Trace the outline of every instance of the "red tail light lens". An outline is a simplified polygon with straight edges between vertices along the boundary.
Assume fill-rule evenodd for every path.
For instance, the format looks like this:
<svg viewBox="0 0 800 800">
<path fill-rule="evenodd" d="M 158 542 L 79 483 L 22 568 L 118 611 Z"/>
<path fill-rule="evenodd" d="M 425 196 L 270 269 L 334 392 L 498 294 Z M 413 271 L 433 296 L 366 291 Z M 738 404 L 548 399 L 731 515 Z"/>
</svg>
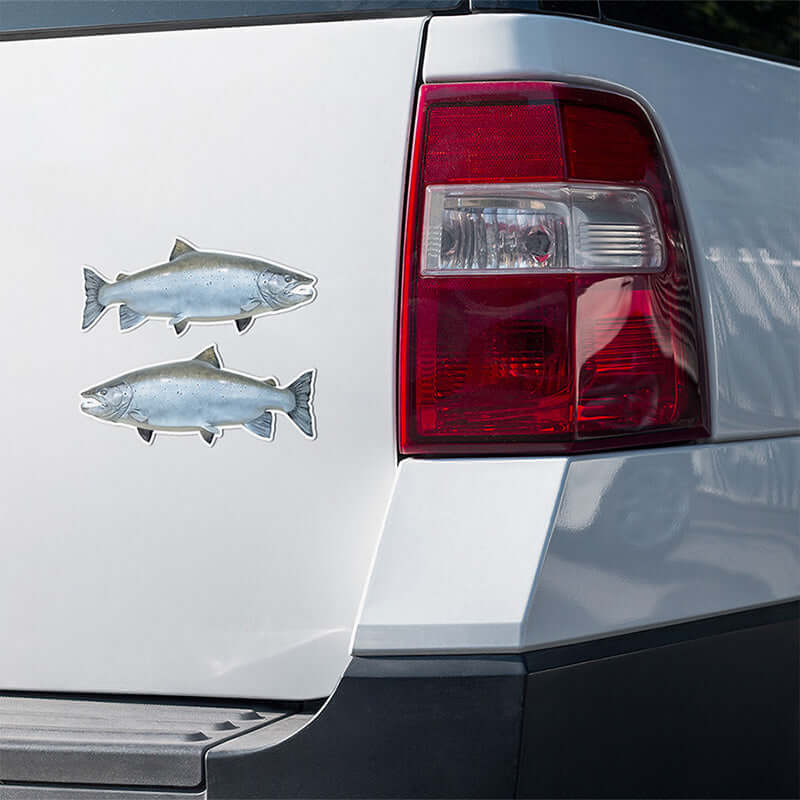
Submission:
<svg viewBox="0 0 800 800">
<path fill-rule="evenodd" d="M 698 317 L 685 242 L 669 179 L 652 125 L 636 102 L 605 92 L 541 83 L 488 83 L 425 86 L 421 89 L 412 160 L 403 276 L 399 357 L 399 440 L 402 453 L 562 452 L 691 439 L 706 435 Z"/>
</svg>

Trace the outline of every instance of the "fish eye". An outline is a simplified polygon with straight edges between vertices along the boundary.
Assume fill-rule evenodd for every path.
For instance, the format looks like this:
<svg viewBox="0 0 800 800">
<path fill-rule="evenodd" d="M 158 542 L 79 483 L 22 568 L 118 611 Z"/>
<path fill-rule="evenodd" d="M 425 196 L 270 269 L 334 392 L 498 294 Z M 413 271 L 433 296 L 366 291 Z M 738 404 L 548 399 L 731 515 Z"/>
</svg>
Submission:
<svg viewBox="0 0 800 800">
<path fill-rule="evenodd" d="M 291 277 L 287 275 L 286 275 L 284 279 L 286 284 L 290 283 L 291 281 Z"/>
<path fill-rule="evenodd" d="M 99 393 L 100 395 L 104 396 L 107 394 L 107 390 L 105 389 L 101 389 Z"/>
</svg>

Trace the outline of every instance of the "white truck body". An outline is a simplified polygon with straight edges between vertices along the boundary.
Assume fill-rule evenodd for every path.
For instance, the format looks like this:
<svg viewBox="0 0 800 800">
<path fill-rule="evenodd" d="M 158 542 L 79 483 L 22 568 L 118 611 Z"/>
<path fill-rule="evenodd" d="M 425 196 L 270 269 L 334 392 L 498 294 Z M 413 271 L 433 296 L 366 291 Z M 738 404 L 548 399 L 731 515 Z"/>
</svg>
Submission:
<svg viewBox="0 0 800 800">
<path fill-rule="evenodd" d="M 0 295 L 3 455 L 0 459 L 0 690 L 6 692 L 153 696 L 303 703 L 333 696 L 349 665 L 399 658 L 525 654 L 794 602 L 800 597 L 800 170 L 798 66 L 558 14 L 470 13 L 455 2 L 452 14 L 410 9 L 360 18 L 45 37 L 14 36 L 0 43 L 2 132 L 0 222 L 7 277 Z M 398 455 L 396 396 L 398 307 L 410 144 L 419 84 L 507 80 L 560 82 L 615 91 L 639 101 L 655 123 L 683 208 L 703 327 L 711 435 L 704 441 L 587 454 L 425 459 Z M 209 449 L 198 435 L 158 435 L 149 448 L 130 427 L 99 423 L 80 411 L 80 391 L 134 368 L 195 356 L 214 344 L 225 367 L 285 385 L 306 370 L 315 370 L 316 438 L 308 439 L 280 413 L 270 442 L 233 428 Z M 85 264 L 109 279 L 166 261 L 178 236 L 205 250 L 246 253 L 316 277 L 314 302 L 259 318 L 241 335 L 231 322 L 193 324 L 178 338 L 162 318 L 121 333 L 115 307 L 87 331 L 80 328 Z"/>
</svg>

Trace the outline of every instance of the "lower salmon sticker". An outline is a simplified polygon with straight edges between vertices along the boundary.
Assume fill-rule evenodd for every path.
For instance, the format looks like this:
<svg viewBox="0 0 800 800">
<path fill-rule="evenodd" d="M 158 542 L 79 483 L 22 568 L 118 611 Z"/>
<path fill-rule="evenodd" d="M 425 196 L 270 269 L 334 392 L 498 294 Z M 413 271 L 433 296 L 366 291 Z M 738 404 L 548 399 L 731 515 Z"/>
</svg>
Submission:
<svg viewBox="0 0 800 800">
<path fill-rule="evenodd" d="M 145 442 L 151 443 L 156 432 L 178 433 L 198 432 L 209 446 L 213 444 L 226 427 L 242 427 L 261 439 L 272 440 L 274 433 L 276 411 L 286 414 L 307 438 L 316 437 L 316 424 L 312 407 L 316 370 L 306 371 L 285 387 L 280 387 L 274 378 L 261 379 L 223 368 L 216 346 L 212 345 L 194 358 L 145 367 L 106 381 L 82 392 L 81 410 L 99 420 L 133 426 Z"/>
</svg>

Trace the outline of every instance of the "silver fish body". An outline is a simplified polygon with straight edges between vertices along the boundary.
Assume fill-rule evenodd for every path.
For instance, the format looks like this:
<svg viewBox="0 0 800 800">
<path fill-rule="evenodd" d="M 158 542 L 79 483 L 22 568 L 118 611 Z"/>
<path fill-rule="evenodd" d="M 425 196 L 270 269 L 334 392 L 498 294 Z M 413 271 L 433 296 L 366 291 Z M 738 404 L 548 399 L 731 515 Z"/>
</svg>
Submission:
<svg viewBox="0 0 800 800">
<path fill-rule="evenodd" d="M 188 361 L 149 367 L 129 373 L 121 377 L 133 390 L 131 410 L 146 418 L 145 426 L 157 430 L 174 430 L 209 429 L 241 424 L 256 418 L 267 409 L 279 410 L 288 413 L 295 405 L 294 395 L 290 391 L 269 386 L 255 379 L 225 370 L 218 370 L 202 361 Z M 119 421 L 139 425 L 138 421 L 128 413 Z"/>
<path fill-rule="evenodd" d="M 89 268 L 84 268 L 86 302 L 83 319 L 83 329 L 90 328 L 109 306 L 119 304 L 121 330 L 130 329 L 149 318 L 166 317 L 177 333 L 182 333 L 191 321 L 234 321 L 240 333 L 246 330 L 255 316 L 286 310 L 311 302 L 316 295 L 313 277 L 261 259 L 231 254 L 197 250 L 182 240 L 177 240 L 169 261 L 129 275 L 121 274 L 111 283 Z"/>
<path fill-rule="evenodd" d="M 274 412 L 280 411 L 290 417 L 308 437 L 315 436 L 312 403 L 314 371 L 306 372 L 287 387 L 278 387 L 272 379 L 262 380 L 236 372 L 223 369 L 215 349 L 211 347 L 193 359 L 145 367 L 109 380 L 82 393 L 81 409 L 94 417 L 135 427 L 146 441 L 151 441 L 153 431 L 176 432 L 197 430 L 210 445 L 225 427 L 242 426 L 264 439 L 272 439 Z"/>
</svg>

